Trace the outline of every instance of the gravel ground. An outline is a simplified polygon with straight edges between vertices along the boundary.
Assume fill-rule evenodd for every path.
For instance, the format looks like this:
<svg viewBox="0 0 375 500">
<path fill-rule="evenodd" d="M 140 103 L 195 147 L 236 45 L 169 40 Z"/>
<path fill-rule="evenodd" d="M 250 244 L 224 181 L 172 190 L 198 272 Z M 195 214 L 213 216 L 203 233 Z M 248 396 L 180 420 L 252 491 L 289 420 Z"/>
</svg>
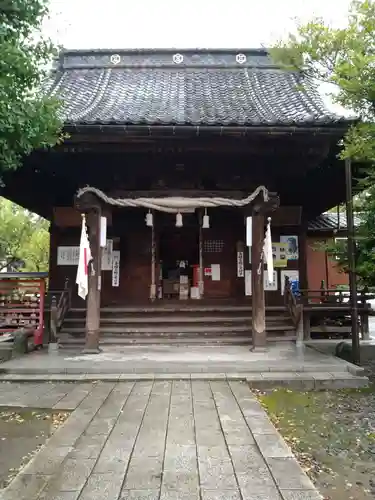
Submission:
<svg viewBox="0 0 375 500">
<path fill-rule="evenodd" d="M 43 445 L 47 439 L 68 417 L 68 413 L 64 412 L 41 411 L 25 409 L 20 410 L 9 407 L 0 407 L 0 489 L 5 488 L 16 475 L 23 466 L 27 464 L 32 457 Z"/>
<path fill-rule="evenodd" d="M 302 465 L 326 500 L 362 500 L 375 499 L 375 361 L 366 366 L 372 384 L 369 388 L 354 390 L 311 392 L 302 393 L 282 389 L 258 394 L 260 400 L 269 413 L 274 423 L 298 457 Z"/>
</svg>

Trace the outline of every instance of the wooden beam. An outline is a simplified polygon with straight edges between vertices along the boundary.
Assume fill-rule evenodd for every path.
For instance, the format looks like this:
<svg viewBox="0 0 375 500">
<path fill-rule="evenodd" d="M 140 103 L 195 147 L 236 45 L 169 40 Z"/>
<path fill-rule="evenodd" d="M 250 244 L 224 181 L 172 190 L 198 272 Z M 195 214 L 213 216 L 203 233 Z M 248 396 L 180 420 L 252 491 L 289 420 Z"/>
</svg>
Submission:
<svg viewBox="0 0 375 500">
<path fill-rule="evenodd" d="M 299 259 L 298 263 L 299 269 L 299 285 L 300 289 L 304 290 L 308 290 L 309 287 L 308 282 L 307 255 L 307 238 L 308 220 L 304 217 L 302 220 L 300 232 L 299 237 Z M 306 340 L 310 339 L 311 335 L 310 326 L 310 315 L 306 308 L 308 304 L 308 296 L 302 294 L 301 301 L 302 299 L 303 313 L 303 339 Z"/>
<path fill-rule="evenodd" d="M 253 351 L 262 350 L 266 347 L 266 343 L 265 304 L 264 283 L 263 276 L 264 272 L 263 259 L 263 247 L 265 232 L 265 216 L 254 210 L 252 216 L 252 244 L 251 251 L 252 273 L 252 325 Z"/>
<path fill-rule="evenodd" d="M 101 210 L 99 205 L 95 209 L 91 208 L 87 215 L 88 233 L 92 258 L 91 264 L 89 265 L 88 284 L 88 293 L 86 315 L 86 334 L 84 350 L 85 354 L 100 353 L 99 345 L 100 333 L 100 300 L 101 294 L 100 290 L 101 286 L 101 259 L 100 236 L 100 222 Z"/>
</svg>

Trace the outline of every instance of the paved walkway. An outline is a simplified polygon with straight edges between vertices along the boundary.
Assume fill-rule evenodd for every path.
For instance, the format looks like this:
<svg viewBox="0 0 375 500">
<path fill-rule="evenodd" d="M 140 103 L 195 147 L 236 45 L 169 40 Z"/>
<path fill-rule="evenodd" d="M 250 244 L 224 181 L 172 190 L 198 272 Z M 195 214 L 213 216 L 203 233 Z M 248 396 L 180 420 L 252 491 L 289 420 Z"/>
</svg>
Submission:
<svg viewBox="0 0 375 500">
<path fill-rule="evenodd" d="M 333 356 L 323 354 L 309 347 L 297 347 L 292 343 L 270 343 L 265 352 L 251 352 L 247 346 L 231 346 L 209 345 L 192 346 L 176 345 L 156 345 L 142 346 L 138 345 L 118 346 L 104 346 L 101 354 L 83 355 L 80 350 L 66 349 L 60 349 L 58 354 L 50 354 L 45 350 L 35 352 L 0 364 L 0 372 L 20 374 L 35 374 L 39 373 L 54 374 L 113 373 L 124 374 L 163 374 L 206 373 L 229 373 L 238 372 L 242 373 L 257 372 L 345 372 L 352 368 L 360 372 L 365 372 L 359 368 Z"/>
<path fill-rule="evenodd" d="M 10 360 L 0 365 L 0 380 L 36 382 L 45 381 L 87 381 L 98 380 L 130 382 L 128 381 L 165 379 L 176 380 L 245 380 L 254 388 L 262 389 L 281 385 L 300 390 L 351 388 L 362 387 L 368 384 L 363 368 L 348 363 L 331 355 L 325 355 L 312 348 L 300 347 L 290 343 L 270 344 L 266 352 L 251 352 L 247 347 L 241 346 L 204 345 L 198 346 L 175 345 L 123 346 L 105 346 L 100 354 L 84 355 L 78 350 L 60 349 L 58 353 L 49 353 L 45 350 Z"/>
<path fill-rule="evenodd" d="M 64 425 L 60 427 L 43 448 L 0 496 L 2 500 L 314 500 L 321 498 L 244 382 L 185 380 L 161 381 L 154 380 L 137 382 L 62 384 L 1 384 L 0 403 L 75 410 Z"/>
</svg>

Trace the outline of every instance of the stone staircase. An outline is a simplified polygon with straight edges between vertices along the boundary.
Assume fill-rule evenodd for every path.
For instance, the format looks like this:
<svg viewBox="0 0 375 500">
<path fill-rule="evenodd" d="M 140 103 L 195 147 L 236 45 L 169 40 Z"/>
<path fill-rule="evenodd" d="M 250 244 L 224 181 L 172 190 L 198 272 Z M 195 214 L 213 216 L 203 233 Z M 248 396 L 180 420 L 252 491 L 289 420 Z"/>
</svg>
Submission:
<svg viewBox="0 0 375 500">
<path fill-rule="evenodd" d="M 101 344 L 158 344 L 162 343 L 189 344 L 219 344 L 240 345 L 251 344 L 251 307 L 238 305 L 176 305 L 159 305 L 140 307 L 101 307 Z M 295 330 L 291 321 L 282 307 L 267 307 L 266 326 L 269 340 L 295 340 Z M 66 318 L 59 338 L 62 345 L 69 346 L 76 346 L 83 343 L 85 332 L 85 320 L 86 310 L 82 308 L 72 308 Z"/>
</svg>

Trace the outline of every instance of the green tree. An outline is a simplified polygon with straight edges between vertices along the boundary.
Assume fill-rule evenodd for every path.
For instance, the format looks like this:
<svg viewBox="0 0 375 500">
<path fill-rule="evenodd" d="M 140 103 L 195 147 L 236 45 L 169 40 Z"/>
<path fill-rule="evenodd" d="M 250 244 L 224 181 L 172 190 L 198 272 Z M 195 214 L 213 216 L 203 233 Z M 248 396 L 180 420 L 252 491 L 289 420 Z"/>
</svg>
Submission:
<svg viewBox="0 0 375 500">
<path fill-rule="evenodd" d="M 0 270 L 19 261 L 25 262 L 22 271 L 38 271 L 36 272 L 48 271 L 49 255 L 49 222 L 27 211 L 8 200 L 0 197 Z"/>
<path fill-rule="evenodd" d="M 41 33 L 41 24 L 48 12 L 47 0 L 0 0 L 0 176 L 4 170 L 17 168 L 20 164 L 23 156 L 31 153 L 34 149 L 52 146 L 62 139 L 61 134 L 61 123 L 58 117 L 58 110 L 59 102 L 46 96 L 42 91 L 43 80 L 55 51 L 51 42 L 43 37 Z"/>
<path fill-rule="evenodd" d="M 329 26 L 320 18 L 316 18 L 304 25 L 297 26 L 296 33 L 290 34 L 286 40 L 278 43 L 271 51 L 274 58 L 280 63 L 292 70 L 302 71 L 308 81 L 321 82 L 334 85 L 337 91 L 332 96 L 334 101 L 355 113 L 361 121 L 352 127 L 346 137 L 342 155 L 358 159 L 362 161 L 367 160 L 373 162 L 375 158 L 375 0 L 354 0 L 351 5 L 347 26 L 339 29 L 335 29 Z"/>
<path fill-rule="evenodd" d="M 357 274 L 364 284 L 375 286 L 375 171 L 374 167 L 375 155 L 375 0 L 353 0 L 347 24 L 344 28 L 332 28 L 320 18 L 316 18 L 307 23 L 296 27 L 296 31 L 285 40 L 278 43 L 271 52 L 275 60 L 291 70 L 302 72 L 306 81 L 310 83 L 323 83 L 333 85 L 335 90 L 332 94 L 333 100 L 358 116 L 358 122 L 350 128 L 344 140 L 341 157 L 350 157 L 367 164 L 364 174 L 364 178 L 359 185 L 364 192 L 354 198 L 355 209 L 361 214 L 361 223 L 357 233 Z M 344 244 L 331 245 L 328 249 L 339 261 L 344 269 L 348 268 Z M 304 91 L 303 82 L 299 90 Z"/>
<path fill-rule="evenodd" d="M 20 256 L 25 264 L 24 271 L 46 272 L 49 268 L 49 253 L 50 237 L 48 229 L 48 222 L 41 218 L 35 225 L 35 229 L 30 238 L 20 250 Z"/>
</svg>

